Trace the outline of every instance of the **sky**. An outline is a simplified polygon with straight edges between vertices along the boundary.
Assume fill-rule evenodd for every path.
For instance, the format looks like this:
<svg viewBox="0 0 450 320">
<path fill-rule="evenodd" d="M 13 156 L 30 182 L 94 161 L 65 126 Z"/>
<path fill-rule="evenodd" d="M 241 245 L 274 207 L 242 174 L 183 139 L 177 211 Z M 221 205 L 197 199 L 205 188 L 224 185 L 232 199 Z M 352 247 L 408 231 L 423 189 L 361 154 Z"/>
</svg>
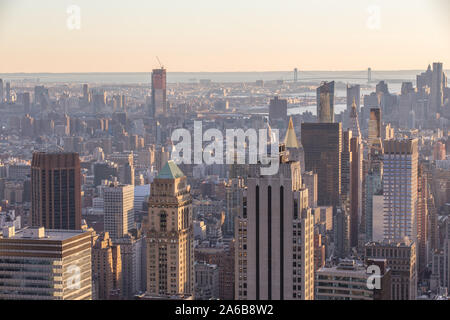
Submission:
<svg viewBox="0 0 450 320">
<path fill-rule="evenodd" d="M 364 70 L 370 67 L 374 70 L 421 70 L 434 61 L 443 62 L 446 69 L 450 64 L 450 0 L 257 0 L 135 0 L 0 0 L 0 73 L 71 72 L 147 72 L 159 66 L 156 55 L 169 72 L 197 72 L 276 71 L 297 69 L 312 71 Z"/>
</svg>

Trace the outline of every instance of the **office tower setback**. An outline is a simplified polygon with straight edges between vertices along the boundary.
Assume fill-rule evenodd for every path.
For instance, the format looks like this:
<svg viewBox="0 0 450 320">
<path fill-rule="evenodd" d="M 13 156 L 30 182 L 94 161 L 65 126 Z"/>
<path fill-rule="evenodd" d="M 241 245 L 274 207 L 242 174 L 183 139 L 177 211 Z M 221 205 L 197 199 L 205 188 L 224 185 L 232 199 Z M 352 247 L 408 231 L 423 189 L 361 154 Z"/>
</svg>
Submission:
<svg viewBox="0 0 450 320">
<path fill-rule="evenodd" d="M 14 227 L 5 227 L 0 242 L 0 300 L 92 300 L 91 257 L 91 239 L 92 235 L 90 231 L 72 230 L 48 230 L 43 227 L 34 227 L 26 228 L 16 231 Z"/>
<path fill-rule="evenodd" d="M 331 82 L 324 82 L 317 88 L 316 93 L 317 113 L 317 117 L 318 123 L 334 123 L 334 92 L 335 82 L 333 81 Z"/>
<path fill-rule="evenodd" d="M 416 219 L 417 201 L 418 165 L 418 139 L 410 139 L 408 140 L 394 140 L 384 141 L 384 167 L 383 182 L 384 204 L 384 223 L 385 225 L 384 236 L 386 240 L 400 241 L 404 241 L 406 237 L 413 241 L 416 241 L 417 231 Z"/>
<path fill-rule="evenodd" d="M 165 115 L 167 111 L 166 80 L 166 69 L 162 68 L 160 69 L 154 69 L 152 73 L 152 80 L 151 112 L 150 114 L 154 117 Z"/>
<path fill-rule="evenodd" d="M 103 187 L 104 211 L 104 230 L 108 232 L 110 237 L 114 240 L 127 235 L 129 230 L 134 228 L 134 186 L 130 185 L 122 185 L 116 182 L 111 182 L 108 186 Z"/>
<path fill-rule="evenodd" d="M 194 295 L 194 261 L 193 238 L 192 199 L 186 177 L 171 159 L 162 169 L 151 185 L 151 194 L 149 200 L 147 235 L 147 293 L 155 296 L 180 294 L 187 295 Z"/>
<path fill-rule="evenodd" d="M 341 163 L 342 141 L 342 127 L 341 123 L 302 123 L 301 140 L 305 153 L 305 171 L 312 171 L 318 175 L 318 206 L 336 205 L 340 205 L 341 183 Z"/>
<path fill-rule="evenodd" d="M 235 293 L 236 299 L 245 300 L 314 300 L 314 216 L 308 206 L 308 191 L 302 184 L 300 166 L 299 162 L 282 162 L 277 176 L 263 176 L 248 178 L 247 196 L 242 214 L 237 221 L 235 234 L 237 238 L 236 249 Z"/>
<path fill-rule="evenodd" d="M 37 152 L 33 154 L 31 169 L 31 189 L 32 195 L 31 222 L 33 226 L 43 226 L 49 229 L 54 229 L 77 230 L 81 228 L 81 197 L 80 164 L 79 155 L 76 153 L 66 153 L 62 152 L 54 153 Z"/>
</svg>

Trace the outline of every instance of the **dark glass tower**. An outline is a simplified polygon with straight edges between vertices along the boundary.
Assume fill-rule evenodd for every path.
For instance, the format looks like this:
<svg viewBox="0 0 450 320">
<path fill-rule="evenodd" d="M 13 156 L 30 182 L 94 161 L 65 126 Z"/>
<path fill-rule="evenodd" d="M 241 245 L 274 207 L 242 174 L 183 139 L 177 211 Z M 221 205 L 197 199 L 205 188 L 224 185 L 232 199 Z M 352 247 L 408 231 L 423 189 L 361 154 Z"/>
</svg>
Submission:
<svg viewBox="0 0 450 320">
<path fill-rule="evenodd" d="M 31 180 L 32 202 L 31 221 L 33 226 L 42 226 L 48 229 L 57 229 L 74 230 L 81 229 L 81 191 L 80 162 L 78 153 L 51 153 L 39 152 L 33 154 L 31 170 Z"/>
</svg>

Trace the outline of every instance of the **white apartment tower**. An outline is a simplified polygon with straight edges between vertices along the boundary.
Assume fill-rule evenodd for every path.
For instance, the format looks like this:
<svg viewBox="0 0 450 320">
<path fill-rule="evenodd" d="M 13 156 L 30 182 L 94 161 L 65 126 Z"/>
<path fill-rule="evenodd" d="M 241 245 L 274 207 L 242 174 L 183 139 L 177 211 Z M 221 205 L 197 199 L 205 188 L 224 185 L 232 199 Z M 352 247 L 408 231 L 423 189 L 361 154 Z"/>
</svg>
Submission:
<svg viewBox="0 0 450 320">
<path fill-rule="evenodd" d="M 107 231 L 113 240 L 121 238 L 127 235 L 129 230 L 134 227 L 134 185 L 121 185 L 116 182 L 112 182 L 107 186 L 103 188 L 104 210 L 104 231 Z"/>
</svg>

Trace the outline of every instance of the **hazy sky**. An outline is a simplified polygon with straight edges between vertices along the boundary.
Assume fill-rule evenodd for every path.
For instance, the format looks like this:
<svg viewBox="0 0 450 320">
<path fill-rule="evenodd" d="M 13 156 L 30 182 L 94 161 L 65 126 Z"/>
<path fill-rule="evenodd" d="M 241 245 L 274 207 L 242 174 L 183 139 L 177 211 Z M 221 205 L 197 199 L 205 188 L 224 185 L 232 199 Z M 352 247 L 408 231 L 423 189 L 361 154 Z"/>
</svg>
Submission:
<svg viewBox="0 0 450 320">
<path fill-rule="evenodd" d="M 450 64 L 450 0 L 207 0 L 0 0 L 0 72 L 146 72 L 157 66 L 156 55 L 170 71 L 263 71 L 290 70 L 297 66 L 300 70 L 363 70 L 370 66 L 375 70 L 423 69 L 432 61 L 442 61 L 447 68 Z M 71 4 L 80 7 L 80 29 L 76 28 L 76 15 L 66 13 Z"/>
</svg>

